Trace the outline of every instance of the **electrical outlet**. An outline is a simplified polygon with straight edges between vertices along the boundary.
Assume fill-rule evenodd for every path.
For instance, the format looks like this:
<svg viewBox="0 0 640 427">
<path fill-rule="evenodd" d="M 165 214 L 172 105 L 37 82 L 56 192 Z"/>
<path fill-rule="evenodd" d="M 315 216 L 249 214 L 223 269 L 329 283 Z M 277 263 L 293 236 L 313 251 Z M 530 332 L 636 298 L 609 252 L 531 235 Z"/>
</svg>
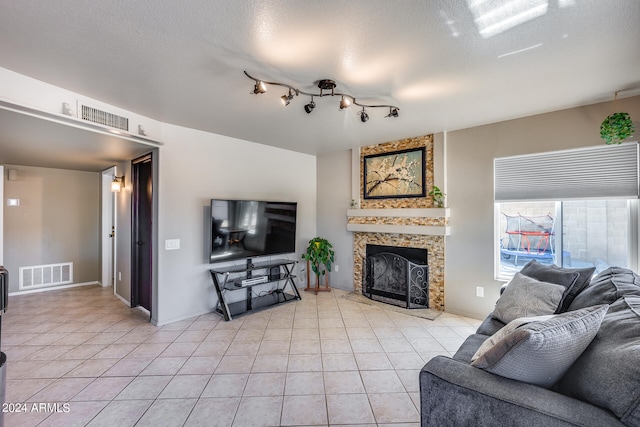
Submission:
<svg viewBox="0 0 640 427">
<path fill-rule="evenodd" d="M 339 266 L 337 265 L 335 265 L 335 272 L 337 273 L 339 270 Z"/>
<path fill-rule="evenodd" d="M 476 296 L 479 297 L 484 297 L 484 287 L 477 286 L 476 289 Z"/>
</svg>

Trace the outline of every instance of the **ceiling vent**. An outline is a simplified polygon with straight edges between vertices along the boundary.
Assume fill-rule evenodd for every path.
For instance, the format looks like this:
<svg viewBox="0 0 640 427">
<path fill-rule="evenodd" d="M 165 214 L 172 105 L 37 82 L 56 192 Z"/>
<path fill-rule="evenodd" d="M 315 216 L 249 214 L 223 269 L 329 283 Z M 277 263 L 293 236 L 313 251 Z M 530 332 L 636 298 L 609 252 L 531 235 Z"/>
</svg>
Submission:
<svg viewBox="0 0 640 427">
<path fill-rule="evenodd" d="M 129 119 L 125 117 L 120 116 L 88 106 L 82 104 L 82 113 L 81 118 L 86 121 L 126 131 L 129 131 Z"/>
</svg>

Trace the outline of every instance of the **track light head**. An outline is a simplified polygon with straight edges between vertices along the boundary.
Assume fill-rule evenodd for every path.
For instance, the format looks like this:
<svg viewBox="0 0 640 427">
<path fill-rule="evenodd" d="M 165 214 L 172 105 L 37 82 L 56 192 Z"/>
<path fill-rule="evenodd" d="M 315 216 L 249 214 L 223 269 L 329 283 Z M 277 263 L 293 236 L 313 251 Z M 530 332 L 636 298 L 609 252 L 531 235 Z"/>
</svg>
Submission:
<svg viewBox="0 0 640 427">
<path fill-rule="evenodd" d="M 384 117 L 394 117 L 394 118 L 399 116 L 398 109 L 399 108 L 391 107 L 390 106 L 390 111 L 388 115 Z"/>
<path fill-rule="evenodd" d="M 304 110 L 305 110 L 307 114 L 311 113 L 315 107 L 315 104 L 312 97 L 312 101 L 304 106 Z"/>
<path fill-rule="evenodd" d="M 360 118 L 363 123 L 368 121 L 369 119 L 369 117 L 365 110 L 364 106 L 363 109 L 359 112 Z"/>
<path fill-rule="evenodd" d="M 265 83 L 261 81 L 256 81 L 253 92 L 251 93 L 256 94 L 261 94 L 266 92 L 267 90 Z"/>
<path fill-rule="evenodd" d="M 351 105 L 351 101 L 343 96 L 342 96 L 339 107 L 339 110 L 342 110 L 350 107 Z"/>
<path fill-rule="evenodd" d="M 288 106 L 294 96 L 291 89 L 289 89 L 288 95 L 285 95 L 281 96 L 281 102 L 282 102 L 284 106 Z"/>
</svg>

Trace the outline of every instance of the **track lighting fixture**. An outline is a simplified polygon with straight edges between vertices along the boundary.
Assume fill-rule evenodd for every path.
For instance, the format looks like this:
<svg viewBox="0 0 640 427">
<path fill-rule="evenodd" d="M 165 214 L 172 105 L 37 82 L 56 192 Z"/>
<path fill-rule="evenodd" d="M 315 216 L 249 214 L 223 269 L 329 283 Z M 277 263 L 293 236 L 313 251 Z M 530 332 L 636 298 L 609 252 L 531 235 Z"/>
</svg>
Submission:
<svg viewBox="0 0 640 427">
<path fill-rule="evenodd" d="M 348 108 L 352 105 L 362 106 L 362 110 L 358 112 L 360 118 L 363 123 L 369 121 L 369 116 L 364 108 L 389 108 L 389 113 L 386 117 L 399 117 L 399 107 L 387 104 L 373 105 L 368 105 L 357 102 L 355 97 L 349 94 L 335 92 L 336 82 L 330 79 L 323 79 L 316 82 L 317 87 L 320 89 L 320 93 L 312 93 L 303 91 L 284 83 L 265 81 L 253 77 L 244 71 L 245 75 L 250 79 L 254 80 L 255 84 L 252 94 L 264 94 L 267 90 L 267 85 L 273 85 L 288 88 L 288 93 L 280 97 L 282 102 L 286 107 L 292 101 L 294 97 L 303 94 L 311 97 L 311 102 L 303 106 L 305 111 L 308 115 L 314 110 L 315 106 L 314 97 L 333 96 L 340 96 L 341 100 L 339 106 L 339 110 L 343 110 Z"/>
<path fill-rule="evenodd" d="M 365 110 L 364 106 L 360 112 L 359 111 L 360 118 L 363 123 L 369 120 L 369 117 Z"/>
<path fill-rule="evenodd" d="M 256 94 L 258 94 L 265 93 L 267 89 L 266 90 L 266 85 L 261 81 L 256 81 L 253 92 L 251 93 Z"/>
<path fill-rule="evenodd" d="M 305 105 L 304 108 L 307 114 L 311 113 L 315 107 L 315 104 L 313 100 L 313 95 L 311 98 L 311 102 Z"/>
<path fill-rule="evenodd" d="M 289 89 L 288 95 L 283 95 L 281 98 L 281 100 L 284 106 L 288 106 L 294 96 L 291 89 Z"/>
<path fill-rule="evenodd" d="M 346 98 L 343 96 L 342 96 L 339 107 L 339 110 L 342 110 L 350 107 L 351 105 L 351 103 L 348 98 Z"/>
</svg>

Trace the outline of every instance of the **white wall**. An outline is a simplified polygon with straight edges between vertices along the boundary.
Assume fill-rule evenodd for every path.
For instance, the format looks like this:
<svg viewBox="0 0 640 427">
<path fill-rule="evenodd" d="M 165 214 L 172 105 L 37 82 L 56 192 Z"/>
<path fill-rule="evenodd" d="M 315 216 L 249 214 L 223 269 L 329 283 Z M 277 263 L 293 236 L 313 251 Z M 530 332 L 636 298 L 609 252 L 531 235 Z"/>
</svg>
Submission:
<svg viewBox="0 0 640 427">
<path fill-rule="evenodd" d="M 17 170 L 17 180 L 10 181 L 4 176 L 4 190 L 6 198 L 20 199 L 20 207 L 5 207 L 4 224 L 4 264 L 10 272 L 10 292 L 18 292 L 19 268 L 24 267 L 69 262 L 73 262 L 73 283 L 99 282 L 100 278 L 100 249 L 99 244 L 100 222 L 100 174 L 95 172 L 87 172 L 13 165 L 5 165 L 5 170 L 12 169 Z"/>
<path fill-rule="evenodd" d="M 97 108 L 104 108 L 113 113 L 123 115 L 129 118 L 130 129 L 137 129 L 139 124 L 144 127 L 147 139 L 160 140 L 160 122 L 120 108 L 116 106 L 103 103 L 99 101 L 48 83 L 0 67 L 0 99 L 19 105 L 54 114 L 62 115 L 63 109 L 63 103 L 67 103 L 73 112 L 72 117 L 78 118 L 82 114 L 77 111 L 79 105 L 85 105 Z M 104 133 L 109 133 L 106 129 Z"/>
<path fill-rule="evenodd" d="M 163 125 L 162 140 L 165 144 L 159 151 L 158 159 L 159 177 L 157 197 L 159 205 L 158 232 L 158 281 L 157 288 L 158 306 L 154 316 L 159 325 L 211 311 L 217 300 L 209 272 L 210 266 L 205 258 L 205 214 L 211 198 L 225 198 L 294 201 L 298 203 L 297 244 L 296 259 L 300 260 L 300 255 L 306 247 L 305 243 L 316 235 L 316 160 L 314 156 L 274 148 L 246 141 L 167 124 Z M 166 239 L 180 239 L 180 249 L 166 251 L 163 246 Z"/>
<path fill-rule="evenodd" d="M 493 193 L 493 158 L 605 144 L 599 136 L 599 126 L 606 116 L 617 111 L 627 111 L 636 122 L 636 138 L 640 132 L 637 121 L 640 117 L 640 96 L 619 100 L 615 103 L 604 103 L 549 113 L 446 133 L 448 204 L 451 209 L 450 221 L 452 233 L 446 240 L 445 297 L 445 311 L 482 318 L 492 310 L 499 295 L 499 289 L 502 283 L 494 280 L 494 216 Z M 476 286 L 485 286 L 485 298 L 479 298 L 474 295 Z"/>
<path fill-rule="evenodd" d="M 346 213 L 350 206 L 352 195 L 351 185 L 352 169 L 352 164 L 351 150 L 328 153 L 317 158 L 317 179 L 318 183 L 317 200 L 318 236 L 325 238 L 333 245 L 335 254 L 335 265 L 330 275 L 330 283 L 331 287 L 352 291 L 354 287 L 353 280 L 353 232 L 346 233 L 347 218 Z"/>
</svg>

